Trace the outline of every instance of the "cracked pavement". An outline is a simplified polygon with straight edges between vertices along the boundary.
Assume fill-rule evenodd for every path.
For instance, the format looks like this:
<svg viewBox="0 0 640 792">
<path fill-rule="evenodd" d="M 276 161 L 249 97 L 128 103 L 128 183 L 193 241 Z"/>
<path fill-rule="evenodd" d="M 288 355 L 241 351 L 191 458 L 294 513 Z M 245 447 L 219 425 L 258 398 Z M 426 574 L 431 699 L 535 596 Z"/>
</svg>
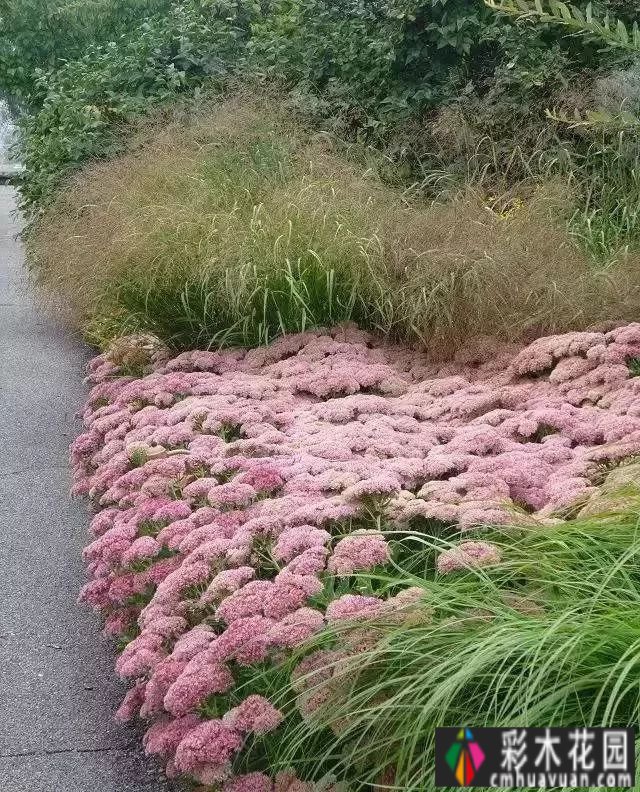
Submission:
<svg viewBox="0 0 640 792">
<path fill-rule="evenodd" d="M 113 673 L 114 656 L 110 645 L 99 637 L 99 624 L 89 611 L 75 603 L 84 578 L 81 557 L 88 521 L 83 503 L 69 500 L 68 445 L 77 428 L 74 417 L 83 399 L 82 374 L 89 351 L 58 323 L 42 314 L 33 303 L 22 267 L 22 252 L 15 238 L 18 227 L 12 215 L 16 200 L 13 189 L 1 186 L 0 195 L 0 521 L 2 540 L 0 544 L 0 791 L 7 792 L 168 792 L 177 789 L 163 778 L 156 764 L 144 756 L 136 729 L 116 724 L 112 718 L 125 690 Z"/>
</svg>

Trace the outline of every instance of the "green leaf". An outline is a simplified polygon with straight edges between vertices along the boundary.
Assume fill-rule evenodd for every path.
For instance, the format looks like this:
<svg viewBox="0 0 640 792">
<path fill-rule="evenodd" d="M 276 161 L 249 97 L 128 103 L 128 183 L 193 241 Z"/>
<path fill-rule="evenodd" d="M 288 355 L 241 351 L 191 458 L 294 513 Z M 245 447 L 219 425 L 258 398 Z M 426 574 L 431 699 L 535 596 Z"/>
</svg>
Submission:
<svg viewBox="0 0 640 792">
<path fill-rule="evenodd" d="M 629 44 L 629 36 L 626 27 L 622 21 L 618 19 L 616 28 L 618 36 L 624 45 Z"/>
</svg>

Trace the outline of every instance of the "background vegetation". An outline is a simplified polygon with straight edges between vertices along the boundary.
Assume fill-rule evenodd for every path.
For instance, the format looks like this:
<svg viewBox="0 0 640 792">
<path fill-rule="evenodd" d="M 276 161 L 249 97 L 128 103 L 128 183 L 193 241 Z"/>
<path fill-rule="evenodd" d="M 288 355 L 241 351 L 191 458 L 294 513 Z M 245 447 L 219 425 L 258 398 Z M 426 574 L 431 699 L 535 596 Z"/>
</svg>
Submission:
<svg viewBox="0 0 640 792">
<path fill-rule="evenodd" d="M 123 143 L 121 124 L 186 91 L 193 93 L 206 80 L 211 88 L 219 87 L 231 68 L 240 68 L 249 27 L 250 5 L 225 1 L 193 0 L 178 3 L 159 0 L 66 3 L 32 0 L 11 4 L 7 13 L 0 13 L 0 89 L 17 108 L 21 137 L 20 156 L 25 168 L 21 189 L 24 208 L 34 210 L 48 201 L 65 175 L 87 160 L 112 155 Z"/>
<path fill-rule="evenodd" d="M 511 340 L 639 317 L 640 176 L 639 157 L 640 65 L 628 2 L 603 0 L 584 12 L 511 0 L 490 7 L 473 0 L 0 0 L 0 90 L 18 114 L 22 205 L 30 218 L 27 238 L 33 275 L 99 346 L 134 330 L 153 331 L 176 348 L 265 343 L 278 334 L 346 320 L 445 355 L 471 337 L 487 333 Z M 420 788 L 431 772 L 433 727 L 445 724 L 630 724 L 638 721 L 638 504 L 633 500 L 622 509 L 525 533 L 494 534 L 505 560 L 494 568 L 445 578 L 432 574 L 438 540 L 425 533 L 410 566 L 358 582 L 379 592 L 413 584 L 425 590 L 422 617 L 414 623 L 368 625 L 376 634 L 354 662 L 320 668 L 328 705 L 269 747 L 270 765 L 296 766 L 304 777 L 310 760 L 352 784 Z M 318 641 L 323 650 L 349 646 L 349 631 L 327 630 Z M 291 706 L 297 691 L 282 689 Z"/>
<path fill-rule="evenodd" d="M 50 200 L 62 177 L 87 159 L 109 155 L 123 142 L 118 131 L 124 121 L 180 93 L 192 95 L 202 87 L 218 91 L 230 75 L 250 74 L 282 83 L 311 120 L 343 137 L 379 147 L 389 156 L 388 179 L 408 185 L 417 182 L 428 193 L 458 186 L 472 175 L 493 182 L 513 182 L 551 164 L 574 181 L 583 215 L 573 221 L 606 248 L 635 239 L 635 215 L 605 220 L 600 215 L 637 196 L 636 181 L 618 176 L 636 170 L 636 142 L 568 128 L 545 117 L 545 107 L 570 112 L 601 107 L 632 110 L 640 104 L 640 76 L 630 53 L 554 25 L 511 18 L 487 8 L 481 0 L 379 0 L 372 2 L 309 0 L 183 0 L 118 0 L 109 3 L 84 0 L 22 0 L 5 4 L 0 13 L 0 89 L 21 111 L 25 173 L 22 189 L 25 205 L 34 208 Z M 604 1 L 595 10 L 625 15 L 623 4 Z M 617 176 L 605 183 L 602 174 Z"/>
<path fill-rule="evenodd" d="M 640 108 L 640 75 L 627 6 L 613 0 L 592 5 L 594 20 L 617 14 L 621 23 L 580 27 L 580 14 L 568 25 L 560 5 L 539 6 L 507 2 L 490 8 L 480 0 L 262 0 L 116 0 L 21 0 L 0 10 L 0 89 L 19 114 L 22 206 L 32 220 L 34 272 L 78 303 L 71 272 L 95 281 L 80 301 L 78 320 L 100 342 L 137 326 L 155 330 L 176 345 L 263 342 L 279 332 L 352 318 L 369 327 L 447 349 L 470 334 L 487 331 L 516 339 L 610 319 L 635 318 L 640 194 L 638 125 L 617 123 Z M 233 91 L 244 82 L 292 119 L 285 134 L 264 109 L 263 135 L 216 142 L 203 113 L 203 99 Z M 139 120 L 155 107 L 173 132 L 157 137 L 157 119 L 142 133 Z M 70 183 L 79 166 L 120 154 L 124 157 L 108 167 L 93 164 Z M 199 119 L 183 130 L 191 106 Z M 310 137 L 322 130 L 323 145 Z M 107 230 L 127 225 L 116 237 Z M 99 271 L 113 275 L 107 286 Z"/>
</svg>

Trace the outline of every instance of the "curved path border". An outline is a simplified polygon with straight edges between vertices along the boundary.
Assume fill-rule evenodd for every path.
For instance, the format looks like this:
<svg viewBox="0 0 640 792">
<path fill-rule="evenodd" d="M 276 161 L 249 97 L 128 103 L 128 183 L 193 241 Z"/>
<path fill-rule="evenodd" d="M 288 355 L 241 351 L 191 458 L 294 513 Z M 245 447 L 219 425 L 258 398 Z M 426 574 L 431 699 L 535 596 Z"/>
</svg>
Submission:
<svg viewBox="0 0 640 792">
<path fill-rule="evenodd" d="M 84 575 L 80 554 L 86 539 L 87 517 L 82 504 L 70 501 L 67 465 L 68 445 L 75 431 L 74 414 L 82 402 L 82 370 L 88 351 L 66 334 L 63 329 L 37 311 L 28 294 L 22 268 L 22 252 L 14 237 L 18 229 L 11 215 L 15 205 L 13 189 L 0 186 L 0 789 L 12 792 L 167 792 L 171 787 L 141 752 L 138 733 L 115 723 L 112 718 L 124 691 L 113 675 L 113 659 L 109 647 L 98 639 L 98 627 L 92 615 L 75 603 Z"/>
</svg>

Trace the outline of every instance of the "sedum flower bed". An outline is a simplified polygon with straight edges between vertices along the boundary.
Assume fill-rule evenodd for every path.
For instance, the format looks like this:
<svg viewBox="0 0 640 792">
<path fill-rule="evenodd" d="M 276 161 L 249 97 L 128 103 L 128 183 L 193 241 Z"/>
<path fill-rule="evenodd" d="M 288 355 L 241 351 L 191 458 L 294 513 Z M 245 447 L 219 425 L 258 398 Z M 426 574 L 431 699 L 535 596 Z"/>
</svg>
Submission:
<svg viewBox="0 0 640 792">
<path fill-rule="evenodd" d="M 378 345 L 371 336 L 350 327 L 283 337 L 267 347 L 252 350 L 192 351 L 174 357 L 156 340 L 146 337 L 125 338 L 90 363 L 91 390 L 84 414 L 85 431 L 71 446 L 75 493 L 88 496 L 96 509 L 85 557 L 91 577 L 80 596 L 105 618 L 105 633 L 119 641 L 118 673 L 132 685 L 119 711 L 122 720 L 140 716 L 146 723 L 145 750 L 164 761 L 169 775 L 183 775 L 203 785 L 228 792 L 304 792 L 314 787 L 291 773 L 269 765 L 269 741 L 281 739 L 289 720 L 308 716 L 320 702 L 300 695 L 295 712 L 279 705 L 277 691 L 284 658 L 304 655 L 304 644 L 327 624 L 385 614 L 396 619 L 423 594 L 413 589 L 383 595 L 357 573 L 391 565 L 403 549 L 395 534 L 419 531 L 456 537 L 435 561 L 433 575 L 499 562 L 500 550 L 482 539 L 482 525 L 522 525 L 529 527 L 578 516 L 612 467 L 640 451 L 640 323 L 602 331 L 544 337 L 525 347 L 480 340 L 446 363 L 435 363 L 413 349 Z M 297 677 L 315 662 L 311 654 L 298 665 Z"/>
</svg>

